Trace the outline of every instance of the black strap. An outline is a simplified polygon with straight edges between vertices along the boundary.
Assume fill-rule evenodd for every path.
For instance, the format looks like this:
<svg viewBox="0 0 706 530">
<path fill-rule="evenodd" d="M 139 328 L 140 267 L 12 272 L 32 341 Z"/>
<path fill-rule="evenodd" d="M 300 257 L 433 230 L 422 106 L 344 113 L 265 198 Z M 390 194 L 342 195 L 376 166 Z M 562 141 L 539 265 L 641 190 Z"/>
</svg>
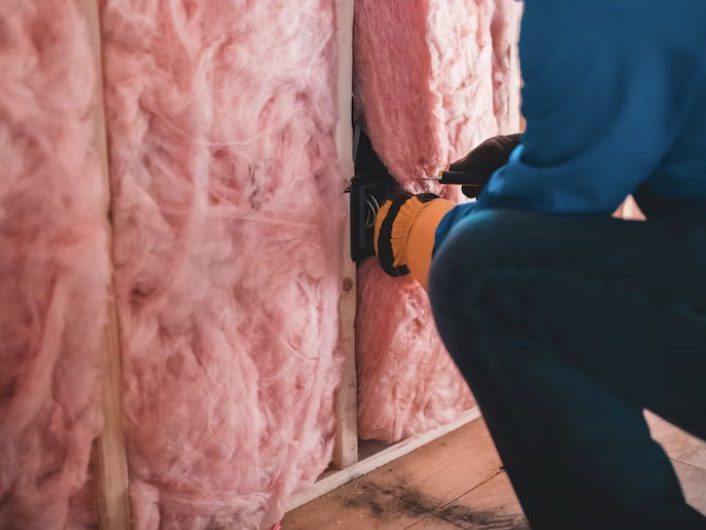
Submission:
<svg viewBox="0 0 706 530">
<path fill-rule="evenodd" d="M 409 270 L 406 264 L 395 268 L 391 242 L 391 235 L 394 221 L 401 208 L 413 195 L 405 192 L 396 195 L 391 199 L 392 203 L 388 213 L 382 224 L 378 239 L 378 256 L 380 264 L 384 271 L 390 276 L 397 277 L 409 274 Z M 424 193 L 416 196 L 420 202 L 425 203 L 437 198 L 437 195 L 430 193 Z"/>
<path fill-rule="evenodd" d="M 411 194 L 401 193 L 391 199 L 392 203 L 390 208 L 382 224 L 378 239 L 378 256 L 380 264 L 384 271 L 390 276 L 397 277 L 405 275 L 409 273 L 409 269 L 404 265 L 397 267 L 394 266 L 394 258 L 391 243 L 391 234 L 394 221 L 402 206 L 411 196 Z"/>
</svg>

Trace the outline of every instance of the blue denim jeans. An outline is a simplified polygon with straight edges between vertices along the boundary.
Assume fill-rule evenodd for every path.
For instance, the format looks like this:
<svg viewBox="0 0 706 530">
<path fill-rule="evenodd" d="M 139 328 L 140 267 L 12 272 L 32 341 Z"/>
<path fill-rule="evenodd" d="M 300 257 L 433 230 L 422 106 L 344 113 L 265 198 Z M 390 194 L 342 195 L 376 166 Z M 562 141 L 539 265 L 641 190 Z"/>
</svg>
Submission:
<svg viewBox="0 0 706 530">
<path fill-rule="evenodd" d="M 492 209 L 471 214 L 454 226 L 434 256 L 430 281 L 430 295 L 436 323 L 446 346 L 473 391 L 532 528 L 575 530 L 706 529 L 706 519 L 687 505 L 668 457 L 651 438 L 642 412 L 645 407 L 699 437 L 706 438 L 706 219 L 693 218 L 628 222 L 601 215 L 546 214 Z"/>
</svg>

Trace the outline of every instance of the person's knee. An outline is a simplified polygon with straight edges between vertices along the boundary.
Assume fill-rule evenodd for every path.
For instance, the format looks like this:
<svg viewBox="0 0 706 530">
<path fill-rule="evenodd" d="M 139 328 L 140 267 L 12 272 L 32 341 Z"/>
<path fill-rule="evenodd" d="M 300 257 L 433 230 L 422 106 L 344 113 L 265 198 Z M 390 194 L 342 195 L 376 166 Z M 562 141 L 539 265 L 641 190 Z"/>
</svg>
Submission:
<svg viewBox="0 0 706 530">
<path fill-rule="evenodd" d="M 505 210 L 492 210 L 470 215 L 453 228 L 447 238 L 437 251 L 433 259 L 430 274 L 430 295 L 433 305 L 440 297 L 445 299 L 456 296 L 467 296 L 470 285 L 484 272 L 492 268 L 501 258 L 505 250 L 512 246 L 513 231 L 512 226 L 516 224 L 517 212 Z"/>
<path fill-rule="evenodd" d="M 501 303 L 497 296 L 500 291 L 505 292 L 501 302 L 507 304 L 512 295 L 504 289 L 505 280 L 500 280 L 513 270 L 531 266 L 536 259 L 534 246 L 538 233 L 546 234 L 551 220 L 540 214 L 516 210 L 489 210 L 470 215 L 453 228 L 433 258 L 429 279 L 429 293 L 432 309 L 441 336 L 454 332 L 459 327 L 472 325 L 474 320 L 485 319 L 485 314 L 489 309 L 488 302 Z"/>
<path fill-rule="evenodd" d="M 470 215 L 454 228 L 440 247 L 433 258 L 429 277 L 429 295 L 433 313 L 438 330 L 445 342 L 461 327 L 471 325 L 471 314 L 478 305 L 478 298 L 482 291 L 483 276 L 495 261 L 493 256 L 503 241 L 503 230 L 498 228 L 502 222 L 503 212 L 489 211 Z"/>
<path fill-rule="evenodd" d="M 482 323 L 486 318 L 483 297 L 485 279 L 493 269 L 499 251 L 505 244 L 506 222 L 508 213 L 503 211 L 490 211 L 473 214 L 456 225 L 433 257 L 429 280 L 429 294 L 433 313 L 438 331 L 452 357 L 465 375 L 469 372 L 468 368 L 471 358 L 479 359 L 489 352 L 478 348 L 484 327 Z"/>
</svg>

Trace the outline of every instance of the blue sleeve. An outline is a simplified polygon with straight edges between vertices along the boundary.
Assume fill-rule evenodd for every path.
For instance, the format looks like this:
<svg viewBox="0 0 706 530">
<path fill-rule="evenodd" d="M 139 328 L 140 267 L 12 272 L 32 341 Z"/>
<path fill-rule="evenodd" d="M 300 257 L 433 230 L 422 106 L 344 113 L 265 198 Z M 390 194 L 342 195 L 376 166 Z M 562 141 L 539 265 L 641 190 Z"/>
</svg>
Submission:
<svg viewBox="0 0 706 530">
<path fill-rule="evenodd" d="M 593 2 L 568 2 L 564 0 L 526 0 L 519 50 L 524 82 L 522 93 L 527 128 L 521 145 L 514 151 L 508 164 L 494 174 L 475 204 L 458 206 L 439 227 L 437 247 L 453 226 L 471 212 L 491 208 L 511 208 L 554 213 L 612 213 L 629 194 L 655 171 L 671 144 L 684 117 L 683 102 L 689 96 L 684 71 L 694 70 L 687 53 L 682 53 L 657 22 L 661 11 L 626 7 L 634 4 L 612 0 L 597 0 Z"/>
</svg>

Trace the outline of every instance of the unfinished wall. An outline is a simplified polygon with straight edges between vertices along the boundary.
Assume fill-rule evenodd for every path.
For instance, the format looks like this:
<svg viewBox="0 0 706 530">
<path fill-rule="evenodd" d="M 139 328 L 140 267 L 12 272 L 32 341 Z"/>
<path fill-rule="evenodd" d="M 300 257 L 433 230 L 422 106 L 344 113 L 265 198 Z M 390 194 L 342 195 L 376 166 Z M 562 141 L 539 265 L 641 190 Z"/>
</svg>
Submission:
<svg viewBox="0 0 706 530">
<path fill-rule="evenodd" d="M 376 151 L 400 184 L 410 191 L 430 189 L 420 178 L 434 173 L 484 140 L 499 133 L 517 132 L 519 125 L 519 77 L 514 59 L 521 5 L 510 0 L 357 0 L 355 23 L 355 103 Z M 372 263 L 367 263 L 359 270 L 360 310 L 357 322 L 359 382 L 359 425 L 361 437 L 393 441 L 446 423 L 472 404 L 470 393 L 437 337 L 426 296 L 420 287 L 407 279 L 389 279 Z M 460 201 L 459 188 L 430 188 Z"/>
<path fill-rule="evenodd" d="M 102 332 L 107 304 L 106 292 L 109 275 L 105 190 L 96 140 L 97 72 L 90 44 L 88 24 L 77 0 L 0 2 L 0 242 L 0 448 L 0 529 L 46 530 L 87 527 L 94 519 L 92 489 L 86 487 L 91 445 L 101 429 L 98 381 L 104 354 Z"/>
<path fill-rule="evenodd" d="M 329 462 L 333 436 L 333 392 L 338 380 L 337 317 L 345 195 L 334 142 L 337 97 L 334 0 L 196 2 L 192 0 L 101 0 L 102 46 L 109 147 L 116 292 L 122 339 L 122 387 L 134 528 L 142 529 L 268 528 L 280 518 L 292 493 L 312 482 Z M 91 444 L 101 432 L 100 393 L 109 266 L 105 186 L 96 144 L 97 72 L 82 0 L 0 2 L 0 158 L 4 166 L 0 186 L 0 463 L 0 529 L 89 529 L 95 522 L 95 485 L 89 482 Z M 506 19 L 488 2 L 357 1 L 358 97 L 376 148 L 397 177 L 411 189 L 420 189 L 419 175 L 462 154 L 468 147 L 513 122 L 507 68 Z M 436 337 L 424 293 L 406 280 L 390 280 L 370 261 L 361 270 L 361 425 L 364 435 L 393 440 L 447 421 L 472 400 Z"/>
</svg>

